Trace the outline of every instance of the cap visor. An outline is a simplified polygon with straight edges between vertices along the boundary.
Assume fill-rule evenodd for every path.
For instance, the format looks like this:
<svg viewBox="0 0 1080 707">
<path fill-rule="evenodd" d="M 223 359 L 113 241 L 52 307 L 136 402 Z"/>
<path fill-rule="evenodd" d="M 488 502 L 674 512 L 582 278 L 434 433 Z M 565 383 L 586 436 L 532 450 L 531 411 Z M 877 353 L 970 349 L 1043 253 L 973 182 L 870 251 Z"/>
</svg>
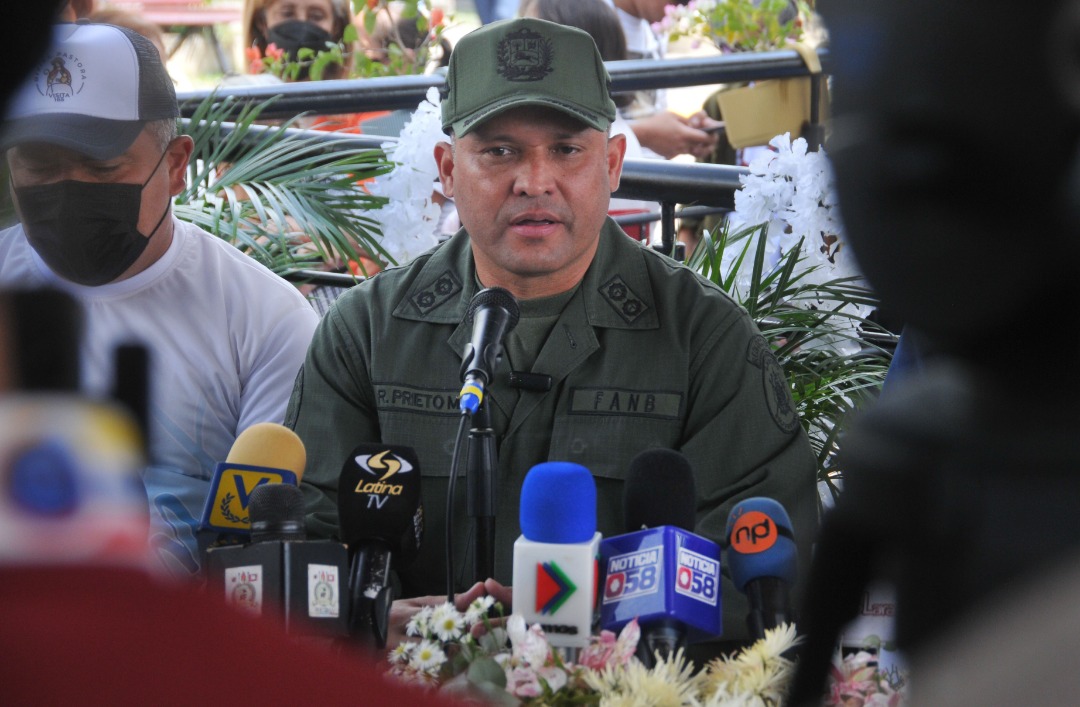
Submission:
<svg viewBox="0 0 1080 707">
<path fill-rule="evenodd" d="M 72 114 L 36 115 L 38 116 L 7 121 L 0 133 L 0 148 L 5 149 L 19 145 L 35 142 L 51 144 L 70 149 L 98 160 L 112 159 L 123 153 L 133 144 L 145 125 L 144 121 L 117 121 Z"/>
</svg>

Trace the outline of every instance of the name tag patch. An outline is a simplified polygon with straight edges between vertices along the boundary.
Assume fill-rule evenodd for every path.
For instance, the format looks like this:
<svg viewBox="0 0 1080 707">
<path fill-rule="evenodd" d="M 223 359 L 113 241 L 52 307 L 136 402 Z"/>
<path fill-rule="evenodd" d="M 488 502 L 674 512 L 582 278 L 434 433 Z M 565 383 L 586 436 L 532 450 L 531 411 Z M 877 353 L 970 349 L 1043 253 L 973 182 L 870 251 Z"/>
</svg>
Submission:
<svg viewBox="0 0 1080 707">
<path fill-rule="evenodd" d="M 680 419 L 683 394 L 670 392 L 599 388 L 576 388 L 571 391 L 569 414 L 582 415 L 622 415 L 666 419 Z"/>
<path fill-rule="evenodd" d="M 455 415 L 459 414 L 458 401 L 458 391 L 451 390 L 428 389 L 391 383 L 374 384 L 377 407 L 381 410 L 400 410 L 428 414 L 438 414 Z"/>
</svg>

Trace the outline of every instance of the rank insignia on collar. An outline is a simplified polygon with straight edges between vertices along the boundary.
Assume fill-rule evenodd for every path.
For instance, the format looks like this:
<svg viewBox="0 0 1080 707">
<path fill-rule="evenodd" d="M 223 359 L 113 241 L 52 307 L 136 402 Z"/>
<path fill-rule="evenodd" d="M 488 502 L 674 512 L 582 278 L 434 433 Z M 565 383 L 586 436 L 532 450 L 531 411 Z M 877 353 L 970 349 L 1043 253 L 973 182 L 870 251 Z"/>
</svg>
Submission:
<svg viewBox="0 0 1080 707">
<path fill-rule="evenodd" d="M 636 320 L 649 308 L 630 288 L 618 274 L 610 280 L 599 288 L 599 293 L 619 314 L 629 325 Z"/>
<path fill-rule="evenodd" d="M 433 281 L 419 291 L 412 295 L 410 299 L 420 314 L 426 314 L 444 303 L 462 290 L 462 284 L 451 270 L 446 270 Z"/>
</svg>

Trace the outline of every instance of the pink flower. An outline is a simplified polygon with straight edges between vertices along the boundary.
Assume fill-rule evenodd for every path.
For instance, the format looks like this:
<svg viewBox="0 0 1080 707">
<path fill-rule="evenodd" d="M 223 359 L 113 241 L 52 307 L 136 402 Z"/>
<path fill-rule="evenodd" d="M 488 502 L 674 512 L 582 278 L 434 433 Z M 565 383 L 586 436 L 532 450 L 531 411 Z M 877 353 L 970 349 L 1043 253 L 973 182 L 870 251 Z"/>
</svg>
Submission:
<svg viewBox="0 0 1080 707">
<path fill-rule="evenodd" d="M 266 49 L 266 55 L 271 58 L 275 60 L 281 59 L 284 55 L 284 50 L 280 48 L 274 43 L 270 43 Z"/>
<path fill-rule="evenodd" d="M 609 665 L 625 666 L 635 653 L 640 636 L 640 629 L 636 618 L 624 626 L 617 639 L 613 632 L 606 630 L 601 631 L 600 635 L 591 637 L 589 645 L 580 653 L 578 662 L 583 666 L 599 672 Z"/>
</svg>

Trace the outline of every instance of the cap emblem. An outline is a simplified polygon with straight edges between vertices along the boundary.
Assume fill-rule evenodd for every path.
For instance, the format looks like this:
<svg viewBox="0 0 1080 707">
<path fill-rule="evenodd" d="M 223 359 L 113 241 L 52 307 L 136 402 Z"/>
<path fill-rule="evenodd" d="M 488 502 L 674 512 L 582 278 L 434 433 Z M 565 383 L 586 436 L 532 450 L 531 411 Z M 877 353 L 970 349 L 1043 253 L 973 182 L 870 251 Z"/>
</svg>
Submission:
<svg viewBox="0 0 1080 707">
<path fill-rule="evenodd" d="M 69 53 L 61 52 L 52 57 L 48 63 L 42 66 L 36 75 L 35 83 L 38 90 L 43 96 L 51 97 L 54 101 L 61 103 L 79 93 L 84 86 L 85 70 L 81 61 Z"/>
<path fill-rule="evenodd" d="M 552 71 L 552 62 L 553 54 L 552 43 L 536 32 L 524 28 L 508 34 L 497 44 L 497 72 L 509 81 L 522 82 L 540 81 Z"/>
</svg>

